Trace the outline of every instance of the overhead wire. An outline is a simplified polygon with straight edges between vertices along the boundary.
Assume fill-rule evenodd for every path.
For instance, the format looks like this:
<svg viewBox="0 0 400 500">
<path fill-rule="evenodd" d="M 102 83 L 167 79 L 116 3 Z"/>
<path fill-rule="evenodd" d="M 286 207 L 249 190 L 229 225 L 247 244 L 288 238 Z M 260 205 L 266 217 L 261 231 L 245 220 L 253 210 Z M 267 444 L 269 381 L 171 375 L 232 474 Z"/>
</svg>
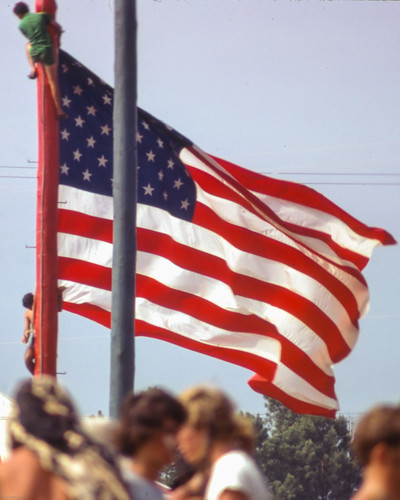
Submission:
<svg viewBox="0 0 400 500">
<path fill-rule="evenodd" d="M 260 172 L 261 174 L 270 175 L 317 175 L 340 176 L 400 176 L 400 172 L 340 172 L 329 171 L 327 172 L 305 171 L 278 171 L 276 172 L 272 171 Z M 0 169 L 37 169 L 37 166 L 22 166 L 4 165 L 0 165 Z M 35 163 L 37 162 L 29 161 L 29 163 Z"/>
<path fill-rule="evenodd" d="M 354 173 L 348 172 L 320 172 L 288 171 L 281 172 L 260 172 L 266 175 L 313 175 L 344 176 L 400 176 L 400 173 L 393 173 L 371 172 L 373 173 L 367 172 L 363 172 L 365 173 L 359 172 Z"/>
<path fill-rule="evenodd" d="M 367 177 L 399 177 L 400 173 L 382 172 L 353 172 L 355 173 L 347 172 L 323 172 L 301 171 L 300 172 L 294 171 L 282 171 L 280 172 L 259 172 L 264 175 L 273 175 L 310 176 L 348 176 L 346 177 L 354 176 L 358 177 L 362 176 Z M 353 185 L 362 186 L 399 186 L 400 182 L 341 182 L 337 181 L 333 182 L 312 181 L 310 182 L 306 182 L 307 185 L 330 185 L 355 186 Z M 0 165 L 0 169 L 37 169 L 37 166 L 14 166 Z M 1 175 L 0 178 L 25 179 L 36 179 L 36 176 Z"/>
<path fill-rule="evenodd" d="M 1 165 L 0 168 L 3 169 L 37 169 L 37 167 L 29 166 L 7 166 Z"/>
<path fill-rule="evenodd" d="M 0 165 L 0 169 L 11 170 L 30 169 L 28 170 L 37 169 L 37 166 L 14 166 Z M 0 175 L 0 178 L 4 178 L 23 179 L 36 179 L 36 176 L 8 175 Z"/>
<path fill-rule="evenodd" d="M 21 176 L 5 175 L 0 175 L 0 178 L 9 178 L 26 179 L 36 179 L 36 177 L 34 176 Z"/>
</svg>

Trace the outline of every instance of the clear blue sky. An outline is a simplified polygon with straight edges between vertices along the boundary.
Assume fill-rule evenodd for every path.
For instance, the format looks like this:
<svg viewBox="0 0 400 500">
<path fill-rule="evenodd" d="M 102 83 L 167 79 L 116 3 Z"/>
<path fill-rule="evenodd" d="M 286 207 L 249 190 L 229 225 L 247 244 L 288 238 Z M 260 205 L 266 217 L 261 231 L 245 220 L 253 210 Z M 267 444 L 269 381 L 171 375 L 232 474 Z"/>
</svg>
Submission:
<svg viewBox="0 0 400 500">
<path fill-rule="evenodd" d="M 400 240 L 400 164 L 399 149 L 400 55 L 400 2 L 384 1 L 308 1 L 292 2 L 261 0 L 138 0 L 138 104 L 188 137 L 205 150 L 245 167 L 311 185 L 365 223 L 383 227 Z M 371 310 L 361 322 L 361 336 L 352 355 L 335 367 L 338 397 L 343 412 L 361 412 L 380 401 L 399 401 L 400 352 L 400 250 L 398 246 L 377 249 L 365 272 L 371 291 Z M 20 343 L 23 327 L 22 295 L 35 287 L 35 250 L 25 246 L 35 246 L 36 179 L 0 178 L 0 226 L 3 234 L 0 250 L 0 287 L 2 327 L 0 331 L 0 391 L 10 395 L 17 381 L 28 374 L 23 363 L 24 346 Z M 7 169 L 3 166 L 35 166 L 27 162 L 37 160 L 36 84 L 26 78 L 29 70 L 24 53 L 24 39 L 17 29 L 18 20 L 12 13 L 13 2 L 0 2 L 0 29 L 3 52 L 0 91 L 0 176 L 35 176 L 35 170 Z M 229 391 L 243 411 L 263 412 L 263 398 L 249 389 L 246 383 L 252 372 L 158 341 L 139 338 L 136 342 L 136 389 L 160 383 L 176 393 L 195 382 L 210 381 Z M 109 332 L 104 328 L 69 313 L 60 314 L 59 370 L 68 372 L 60 378 L 70 390 L 84 415 L 109 410 Z M 62 47 L 113 85 L 113 0 L 59 0 L 58 19 L 65 30 Z"/>
</svg>

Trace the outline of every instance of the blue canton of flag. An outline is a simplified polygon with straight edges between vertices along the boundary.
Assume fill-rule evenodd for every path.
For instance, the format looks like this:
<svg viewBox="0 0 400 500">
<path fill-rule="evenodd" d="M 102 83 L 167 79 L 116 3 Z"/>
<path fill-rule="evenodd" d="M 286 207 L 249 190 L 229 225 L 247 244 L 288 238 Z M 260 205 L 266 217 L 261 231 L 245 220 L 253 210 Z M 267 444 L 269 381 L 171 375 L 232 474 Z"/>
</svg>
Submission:
<svg viewBox="0 0 400 500">
<path fill-rule="evenodd" d="M 68 119 L 62 121 L 60 128 L 60 184 L 66 185 L 94 193 L 112 196 L 113 168 L 113 136 L 112 121 L 113 89 L 66 53 L 60 50 L 60 90 L 63 108 L 68 113 Z M 185 167 L 179 158 L 179 150 L 185 145 L 189 145 L 190 141 L 142 110 L 138 109 L 137 139 L 138 169 L 138 202 L 167 210 L 170 214 L 190 221 L 194 212 L 196 194 L 194 183 Z"/>
</svg>

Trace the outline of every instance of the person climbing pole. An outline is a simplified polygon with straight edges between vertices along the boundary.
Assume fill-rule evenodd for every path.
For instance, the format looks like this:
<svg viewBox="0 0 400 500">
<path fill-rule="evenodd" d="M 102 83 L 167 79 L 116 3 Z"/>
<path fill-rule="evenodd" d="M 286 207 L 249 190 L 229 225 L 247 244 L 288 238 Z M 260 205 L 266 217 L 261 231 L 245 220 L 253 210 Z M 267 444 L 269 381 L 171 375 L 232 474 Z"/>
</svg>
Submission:
<svg viewBox="0 0 400 500">
<path fill-rule="evenodd" d="M 59 120 L 67 118 L 66 113 L 62 109 L 58 82 L 57 69 L 57 59 L 56 54 L 59 47 L 54 47 L 50 35 L 48 28 L 50 26 L 54 28 L 57 34 L 57 40 L 59 40 L 62 32 L 61 26 L 46 12 L 30 13 L 28 5 L 24 2 L 17 2 L 13 9 L 14 14 L 20 19 L 19 28 L 22 33 L 27 37 L 29 41 L 26 46 L 26 51 L 28 60 L 31 70 L 28 76 L 31 80 L 37 78 L 37 64 L 42 64 L 49 83 L 56 109 L 57 117 Z"/>
<path fill-rule="evenodd" d="M 35 341 L 34 320 L 34 305 L 35 297 L 33 293 L 26 293 L 22 299 L 23 306 L 27 309 L 24 314 L 24 331 L 22 339 L 22 342 L 27 345 L 24 357 L 26 367 L 33 376 L 34 372 L 36 360 L 34 346 Z M 57 287 L 57 308 L 58 312 L 61 312 L 63 308 L 63 293 L 67 287 L 61 286 Z"/>
<path fill-rule="evenodd" d="M 27 347 L 24 357 L 26 367 L 32 375 L 34 373 L 35 363 L 34 342 L 35 338 L 34 331 L 34 296 L 32 293 L 28 293 L 23 296 L 22 301 L 23 306 L 27 309 L 24 314 L 24 331 L 22 339 L 22 343 L 27 344 Z"/>
</svg>

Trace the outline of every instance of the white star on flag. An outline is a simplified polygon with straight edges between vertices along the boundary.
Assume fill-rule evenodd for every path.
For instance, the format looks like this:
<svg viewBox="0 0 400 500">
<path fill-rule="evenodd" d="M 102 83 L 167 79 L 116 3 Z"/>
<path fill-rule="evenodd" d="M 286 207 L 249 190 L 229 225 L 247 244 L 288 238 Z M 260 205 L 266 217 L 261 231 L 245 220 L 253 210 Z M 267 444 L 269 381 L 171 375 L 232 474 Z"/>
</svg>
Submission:
<svg viewBox="0 0 400 500">
<path fill-rule="evenodd" d="M 83 156 L 80 152 L 78 148 L 77 150 L 73 152 L 74 157 L 74 161 L 75 160 L 79 162 L 81 157 Z"/>
<path fill-rule="evenodd" d="M 90 181 L 91 179 L 92 173 L 89 172 L 87 168 L 83 173 L 83 179 L 87 181 Z"/>
<path fill-rule="evenodd" d="M 183 201 L 181 201 L 181 208 L 185 210 L 187 210 L 190 204 L 187 199 Z"/>
<path fill-rule="evenodd" d="M 68 108 L 69 107 L 71 102 L 73 102 L 66 96 L 62 98 L 62 105 Z"/>
<path fill-rule="evenodd" d="M 77 85 L 73 87 L 73 93 L 79 95 L 79 96 L 83 93 L 83 89 L 78 85 Z"/>
<path fill-rule="evenodd" d="M 97 111 L 97 109 L 93 106 L 89 106 L 88 108 L 87 106 L 88 115 L 90 115 L 95 116 Z"/>
<path fill-rule="evenodd" d="M 108 159 L 105 158 L 103 154 L 102 156 L 98 158 L 98 166 L 105 167 L 106 167 L 106 163 L 108 162 Z"/>
<path fill-rule="evenodd" d="M 146 185 L 148 186 L 143 186 L 144 192 L 145 195 L 149 195 L 152 196 L 152 192 L 153 192 L 155 188 L 152 188 L 150 184 Z"/>
<path fill-rule="evenodd" d="M 86 139 L 87 141 L 87 146 L 93 148 L 94 148 L 96 141 L 92 135 L 91 137 Z"/>
<path fill-rule="evenodd" d="M 180 178 L 174 181 L 174 185 L 173 187 L 179 190 L 180 188 L 183 184 L 183 183 Z"/>
<path fill-rule="evenodd" d="M 84 122 L 85 124 L 85 120 L 83 120 L 81 116 L 79 116 L 75 118 L 76 126 L 77 127 L 81 127 L 82 129 Z"/>
<path fill-rule="evenodd" d="M 68 175 L 69 168 L 65 162 L 64 164 L 60 166 L 61 172 L 63 174 Z"/>
<path fill-rule="evenodd" d="M 101 126 L 101 134 L 104 135 L 104 134 L 108 136 L 110 134 L 111 130 L 111 128 L 106 124 L 103 126 Z"/>
<path fill-rule="evenodd" d="M 147 153 L 146 154 L 149 162 L 154 162 L 155 160 L 155 154 L 151 151 Z"/>
<path fill-rule="evenodd" d="M 67 140 L 68 141 L 70 134 L 70 133 L 65 129 L 61 131 L 61 137 L 63 140 Z"/>
</svg>

